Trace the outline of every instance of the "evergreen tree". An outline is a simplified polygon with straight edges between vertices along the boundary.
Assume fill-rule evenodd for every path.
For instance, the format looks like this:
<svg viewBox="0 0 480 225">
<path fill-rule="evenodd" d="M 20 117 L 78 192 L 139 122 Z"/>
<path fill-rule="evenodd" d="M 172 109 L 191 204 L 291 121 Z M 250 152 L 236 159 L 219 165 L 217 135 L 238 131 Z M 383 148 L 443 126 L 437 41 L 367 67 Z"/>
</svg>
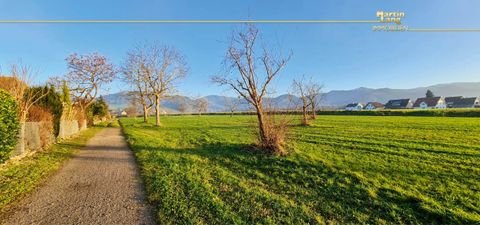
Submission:
<svg viewBox="0 0 480 225">
<path fill-rule="evenodd" d="M 430 98 L 434 97 L 434 93 L 430 90 L 427 90 L 426 95 L 427 98 Z"/>
<path fill-rule="evenodd" d="M 99 117 L 106 117 L 108 114 L 109 109 L 108 105 L 102 96 L 100 96 L 89 108 L 89 112 L 87 113 L 94 117 L 96 116 Z"/>
<path fill-rule="evenodd" d="M 31 92 L 46 93 L 48 94 L 46 95 L 37 102 L 34 104 L 41 107 L 49 111 L 53 116 L 54 122 L 53 127 L 54 125 L 54 134 L 58 136 L 59 129 L 59 125 L 63 110 L 63 107 L 61 98 L 62 98 L 60 94 L 56 92 L 54 86 L 44 85 L 46 86 L 40 87 L 35 87 L 29 88 L 30 93 Z"/>
</svg>

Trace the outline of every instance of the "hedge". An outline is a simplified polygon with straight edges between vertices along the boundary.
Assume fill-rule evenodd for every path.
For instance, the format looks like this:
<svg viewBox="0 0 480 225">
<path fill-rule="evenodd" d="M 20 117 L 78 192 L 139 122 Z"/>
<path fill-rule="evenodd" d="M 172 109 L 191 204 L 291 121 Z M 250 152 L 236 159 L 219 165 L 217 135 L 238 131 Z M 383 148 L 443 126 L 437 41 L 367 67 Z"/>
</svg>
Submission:
<svg viewBox="0 0 480 225">
<path fill-rule="evenodd" d="M 18 106 L 15 100 L 4 90 L 0 89 L 0 163 L 2 163 L 8 159 L 17 142 L 18 138 L 18 132 L 20 127 L 18 117 Z"/>
<path fill-rule="evenodd" d="M 55 88 L 52 86 L 45 86 L 41 87 L 33 87 L 28 90 L 34 92 L 48 92 L 48 94 L 38 101 L 36 104 L 44 109 L 48 110 L 53 116 L 53 122 L 54 136 L 58 136 L 59 133 L 60 121 L 62 114 L 63 111 L 62 96 L 56 92 Z"/>
<path fill-rule="evenodd" d="M 348 115 L 371 116 L 416 116 L 439 117 L 480 117 L 480 108 L 472 108 L 470 109 L 440 109 L 418 110 L 414 109 L 394 110 L 370 110 L 357 111 L 335 110 L 329 110 L 325 111 L 323 110 L 317 111 L 317 115 Z M 276 114 L 280 114 L 301 115 L 301 111 L 277 111 Z M 227 112 L 211 112 L 207 113 L 203 113 L 200 115 L 230 115 L 233 113 Z M 241 112 L 234 112 L 233 115 L 255 115 L 255 112 L 250 112 L 245 111 Z M 179 113 L 175 114 L 168 114 L 168 116 L 195 115 L 198 115 L 198 113 Z"/>
<path fill-rule="evenodd" d="M 347 115 L 380 116 L 417 116 L 440 117 L 480 117 L 480 109 L 441 109 L 419 110 L 412 109 L 398 110 L 390 110 L 354 111 L 336 110 L 338 111 L 321 111 L 317 112 L 317 115 Z"/>
</svg>

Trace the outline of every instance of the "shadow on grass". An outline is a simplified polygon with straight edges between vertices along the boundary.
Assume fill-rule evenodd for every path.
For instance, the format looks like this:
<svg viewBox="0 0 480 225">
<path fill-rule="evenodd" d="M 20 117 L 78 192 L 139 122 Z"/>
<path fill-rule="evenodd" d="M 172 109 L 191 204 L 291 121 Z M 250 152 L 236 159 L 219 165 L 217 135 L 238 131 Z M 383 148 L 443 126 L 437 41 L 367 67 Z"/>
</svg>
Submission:
<svg viewBox="0 0 480 225">
<path fill-rule="evenodd" d="M 421 200 L 404 195 L 396 191 L 387 189 L 374 190 L 375 195 L 368 191 L 369 185 L 364 183 L 357 177 L 327 166 L 320 162 L 307 161 L 294 155 L 287 157 L 276 157 L 250 151 L 251 145 L 238 144 L 212 143 L 200 145 L 194 148 L 175 148 L 161 147 L 153 149 L 146 146 L 132 144 L 133 149 L 151 152 L 159 152 L 172 155 L 176 158 L 188 159 L 189 156 L 194 156 L 209 160 L 209 166 L 217 166 L 228 171 L 241 179 L 254 185 L 260 182 L 262 187 L 277 196 L 296 202 L 295 207 L 308 206 L 308 213 L 303 209 L 288 211 L 296 215 L 287 215 L 293 217 L 302 218 L 303 222 L 314 223 L 314 217 L 319 215 L 326 221 L 354 223 L 378 223 L 383 220 L 388 223 L 425 224 L 474 224 L 479 221 L 472 221 L 447 211 L 440 213 L 428 210 L 423 207 Z M 157 163 L 161 156 L 157 154 L 149 154 L 143 163 Z M 223 195 L 223 201 L 230 205 L 233 210 L 240 206 L 233 204 L 229 196 Z M 238 215 L 246 220 L 251 220 L 250 215 Z M 284 218 L 276 215 L 278 213 L 274 207 L 272 217 Z M 177 163 L 193 163 L 186 160 L 182 160 Z M 148 193 L 161 196 L 164 193 Z M 159 190 L 153 187 L 148 190 Z M 154 176 L 147 179 L 154 180 Z M 162 204 L 160 201 L 155 204 Z"/>
<path fill-rule="evenodd" d="M 85 144 L 76 143 L 70 142 L 61 142 L 57 144 L 53 147 L 56 148 L 64 148 L 75 149 L 79 149 L 85 146 Z"/>
<path fill-rule="evenodd" d="M 224 132 L 227 130 L 232 130 L 236 131 L 241 130 L 250 130 L 248 131 L 255 134 L 255 130 L 248 126 L 242 125 L 233 125 L 219 126 L 209 125 L 209 130 L 218 130 Z M 205 131 L 205 128 L 201 126 L 193 126 L 189 127 L 181 126 L 168 126 L 168 131 L 171 132 L 179 132 L 187 130 L 193 133 L 199 132 L 202 133 Z M 155 131 L 159 131 L 166 128 L 162 128 L 162 126 L 158 127 L 153 124 L 140 124 L 142 125 L 134 124 L 127 124 L 122 126 L 129 128 L 140 128 L 143 130 Z"/>
</svg>

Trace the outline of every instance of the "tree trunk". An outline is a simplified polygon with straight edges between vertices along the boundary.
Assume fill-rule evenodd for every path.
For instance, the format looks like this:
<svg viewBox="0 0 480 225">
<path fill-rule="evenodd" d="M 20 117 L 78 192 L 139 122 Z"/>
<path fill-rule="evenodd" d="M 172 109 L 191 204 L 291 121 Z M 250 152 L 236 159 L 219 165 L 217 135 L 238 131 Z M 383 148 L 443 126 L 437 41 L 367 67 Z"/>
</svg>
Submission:
<svg viewBox="0 0 480 225">
<path fill-rule="evenodd" d="M 149 111 L 147 106 L 145 105 L 143 105 L 143 118 L 145 123 L 148 123 L 148 111 Z"/>
<path fill-rule="evenodd" d="M 79 130 L 82 130 L 86 128 L 87 127 L 86 124 L 88 122 L 88 118 L 86 110 L 87 107 L 80 105 L 79 111 L 77 117 L 76 115 L 79 128 Z"/>
<path fill-rule="evenodd" d="M 311 103 L 311 107 L 312 115 L 311 117 L 314 121 L 316 118 L 316 106 L 314 102 Z"/>
<path fill-rule="evenodd" d="M 155 107 L 156 113 L 155 111 L 156 121 L 156 126 L 160 126 L 161 125 L 160 120 L 160 98 L 159 96 L 155 96 Z"/>
<path fill-rule="evenodd" d="M 307 112 L 307 107 L 304 105 L 302 108 L 302 125 L 308 125 Z"/>
<path fill-rule="evenodd" d="M 262 143 L 262 144 L 268 141 L 266 131 L 267 133 L 265 125 L 267 125 L 266 124 L 264 120 L 265 119 L 263 110 L 260 105 L 256 107 L 257 115 L 257 116 L 259 127 L 259 138 Z"/>
</svg>

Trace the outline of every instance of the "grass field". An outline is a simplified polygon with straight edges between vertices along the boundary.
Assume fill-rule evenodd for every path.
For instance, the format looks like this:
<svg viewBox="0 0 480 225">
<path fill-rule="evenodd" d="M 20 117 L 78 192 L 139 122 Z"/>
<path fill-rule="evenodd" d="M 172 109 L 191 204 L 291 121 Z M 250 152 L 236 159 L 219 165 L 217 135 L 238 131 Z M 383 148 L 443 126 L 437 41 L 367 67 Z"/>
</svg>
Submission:
<svg viewBox="0 0 480 225">
<path fill-rule="evenodd" d="M 346 224 L 357 223 L 380 224 L 480 224 L 480 119 L 474 118 L 335 116 L 321 116 L 311 127 L 291 126 L 289 148 L 294 151 L 286 157 L 267 156 L 246 150 L 255 139 L 254 130 L 248 125 L 254 123 L 254 118 L 249 116 L 173 116 L 163 118 L 163 127 L 157 128 L 150 124 L 143 124 L 140 119 L 121 119 L 122 123 L 129 142 L 138 159 L 150 201 L 156 206 L 160 224 L 253 224 L 303 224 L 307 223 Z"/>
</svg>

